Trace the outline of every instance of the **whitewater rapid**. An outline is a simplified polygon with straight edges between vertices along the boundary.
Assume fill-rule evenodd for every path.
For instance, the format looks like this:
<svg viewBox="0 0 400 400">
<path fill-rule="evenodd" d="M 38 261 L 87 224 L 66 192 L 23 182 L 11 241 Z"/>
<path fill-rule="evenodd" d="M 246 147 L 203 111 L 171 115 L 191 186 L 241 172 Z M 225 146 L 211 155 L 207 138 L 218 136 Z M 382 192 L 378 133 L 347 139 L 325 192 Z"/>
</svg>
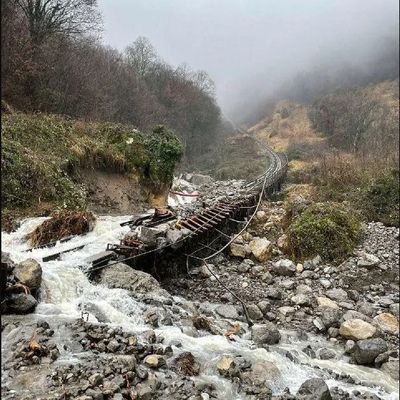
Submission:
<svg viewBox="0 0 400 400">
<path fill-rule="evenodd" d="M 129 230 L 129 226 L 121 227 L 120 223 L 129 219 L 129 216 L 99 216 L 92 232 L 58 244 L 53 247 L 27 251 L 30 247 L 25 237 L 47 218 L 29 218 L 23 221 L 18 229 L 11 233 L 2 233 L 2 251 L 8 252 L 13 262 L 20 262 L 28 258 L 33 258 L 41 264 L 43 272 L 41 299 L 34 313 L 39 317 L 71 320 L 82 317 L 82 312 L 88 312 L 90 322 L 100 322 L 96 316 L 102 314 L 111 326 L 120 326 L 131 331 L 139 332 L 151 328 L 144 323 L 143 314 L 146 306 L 130 296 L 129 292 L 121 289 L 113 289 L 91 283 L 84 272 L 87 266 L 85 261 L 88 257 L 105 250 L 108 243 L 117 243 Z M 298 339 L 293 332 L 282 332 L 283 337 L 279 345 L 271 347 L 271 351 L 255 347 L 251 341 L 249 331 L 235 342 L 227 340 L 224 336 L 212 335 L 194 337 L 184 333 L 178 327 L 162 326 L 155 330 L 156 334 L 163 336 L 165 345 L 171 344 L 176 354 L 183 351 L 191 351 L 202 366 L 202 374 L 197 379 L 212 383 L 218 388 L 220 399 L 241 399 L 227 379 L 221 378 L 215 368 L 217 361 L 221 355 L 240 355 L 251 362 L 260 361 L 271 361 L 281 372 L 282 378 L 272 384 L 273 391 L 278 394 L 287 386 L 294 394 L 305 380 L 312 377 L 323 377 L 331 388 L 336 386 L 350 392 L 357 389 L 361 392 L 367 391 L 375 394 L 386 400 L 398 400 L 398 383 L 387 375 L 376 369 L 349 364 L 346 358 L 338 360 L 326 360 L 312 359 L 300 350 L 312 342 L 321 342 L 321 346 L 341 354 L 340 348 L 322 338 L 312 336 L 306 341 Z M 352 385 L 339 380 L 330 379 L 328 371 L 347 374 L 363 385 Z M 60 260 L 43 262 L 42 257 L 82 245 L 82 249 L 63 254 Z M 288 350 L 299 362 L 293 362 L 283 355 Z M 175 298 L 177 304 L 185 304 L 185 299 Z M 180 349 L 174 346 L 177 341 L 183 345 Z"/>
</svg>

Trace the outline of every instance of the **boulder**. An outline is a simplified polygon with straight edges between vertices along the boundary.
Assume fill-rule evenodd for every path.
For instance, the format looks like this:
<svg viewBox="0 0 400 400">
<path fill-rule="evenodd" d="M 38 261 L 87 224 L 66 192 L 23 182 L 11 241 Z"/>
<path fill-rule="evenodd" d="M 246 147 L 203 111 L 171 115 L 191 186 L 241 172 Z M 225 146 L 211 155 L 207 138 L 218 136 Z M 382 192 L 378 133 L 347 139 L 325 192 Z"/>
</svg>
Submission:
<svg viewBox="0 0 400 400">
<path fill-rule="evenodd" d="M 257 386 L 261 386 L 267 383 L 274 383 L 282 378 L 280 370 L 272 362 L 266 361 L 258 361 L 252 365 L 251 369 L 242 373 L 242 381 L 248 385 Z"/>
<path fill-rule="evenodd" d="M 293 315 L 295 313 L 295 309 L 294 307 L 286 306 L 281 306 L 283 307 L 279 307 L 278 310 L 279 313 L 286 317 L 286 316 Z"/>
<path fill-rule="evenodd" d="M 399 335 L 399 322 L 397 318 L 393 315 L 389 313 L 382 313 L 375 317 L 374 321 L 377 326 L 381 331 L 394 335 Z"/>
<path fill-rule="evenodd" d="M 236 257 L 245 258 L 246 256 L 246 248 L 244 245 L 233 242 L 230 246 L 230 253 L 231 255 Z"/>
<path fill-rule="evenodd" d="M 340 288 L 335 288 L 337 289 L 331 289 L 326 292 L 326 296 L 333 300 L 339 301 L 344 301 L 348 300 L 347 292 Z"/>
<path fill-rule="evenodd" d="M 325 297 L 317 297 L 317 302 L 319 306 L 323 307 L 327 307 L 336 309 L 340 309 L 339 308 L 336 302 Z"/>
<path fill-rule="evenodd" d="M 260 262 L 264 262 L 270 259 L 270 258 L 272 254 L 272 246 L 271 242 L 264 238 L 258 238 L 251 241 L 250 240 L 249 246 L 254 257 Z"/>
<path fill-rule="evenodd" d="M 389 361 L 382 364 L 381 369 L 382 372 L 386 373 L 393 378 L 393 379 L 398 381 L 399 379 L 399 359 L 389 359 Z"/>
<path fill-rule="evenodd" d="M 319 378 L 312 378 L 305 381 L 300 387 L 296 395 L 296 399 L 307 400 L 330 400 L 332 399 L 330 391 L 327 385 L 323 379 Z"/>
<path fill-rule="evenodd" d="M 175 358 L 173 362 L 174 364 L 174 369 L 179 373 L 186 376 L 194 376 L 199 375 L 200 370 L 200 366 L 199 365 L 196 361 L 192 353 L 188 352 L 183 352 Z"/>
<path fill-rule="evenodd" d="M 227 377 L 238 376 L 239 372 L 236 367 L 236 365 L 233 358 L 229 356 L 222 356 L 218 361 L 216 366 L 218 371 L 222 376 Z"/>
<path fill-rule="evenodd" d="M 273 271 L 278 275 L 285 276 L 291 276 L 295 275 L 296 271 L 296 266 L 291 260 L 287 259 L 283 259 L 274 263 L 273 267 Z"/>
<path fill-rule="evenodd" d="M 374 336 L 376 332 L 376 328 L 369 323 L 359 319 L 352 319 L 343 322 L 340 327 L 339 334 L 345 338 L 356 340 L 361 340 L 368 339 Z"/>
<path fill-rule="evenodd" d="M 19 281 L 21 283 L 25 285 L 34 290 L 39 288 L 41 284 L 42 278 L 42 269 L 40 265 L 36 260 L 32 259 L 28 259 L 16 265 L 14 269 L 14 274 Z"/>
<path fill-rule="evenodd" d="M 331 327 L 337 327 L 339 326 L 339 322 L 342 316 L 342 312 L 341 310 L 337 308 L 327 307 L 319 307 L 319 311 L 321 312 L 321 316 L 320 317 L 326 329 L 330 328 Z"/>
<path fill-rule="evenodd" d="M 249 315 L 250 319 L 255 320 L 259 320 L 263 318 L 263 313 L 258 306 L 254 304 L 251 304 L 247 306 L 247 311 Z"/>
<path fill-rule="evenodd" d="M 154 277 L 149 274 L 142 271 L 136 270 L 126 264 L 120 263 L 101 269 L 99 276 L 99 283 L 111 288 L 119 288 L 138 293 L 144 293 L 157 290 L 161 290 L 159 283 Z"/>
<path fill-rule="evenodd" d="M 306 306 L 310 305 L 310 298 L 306 295 L 302 293 L 301 293 L 291 297 L 291 301 L 293 304 Z"/>
<path fill-rule="evenodd" d="M 265 324 L 256 324 L 251 327 L 251 339 L 258 345 L 271 345 L 275 344 L 279 342 L 281 337 L 279 331 L 274 324 L 270 322 L 266 322 Z"/>
<path fill-rule="evenodd" d="M 383 339 L 379 338 L 372 339 L 360 340 L 355 344 L 352 354 L 352 357 L 357 364 L 364 365 L 373 365 L 375 359 L 378 355 L 387 351 L 388 347 L 386 343 Z"/>
<path fill-rule="evenodd" d="M 381 261 L 379 258 L 372 254 L 367 253 L 363 253 L 359 259 L 357 263 L 358 268 L 359 267 L 368 268 L 372 268 L 378 265 Z"/>
<path fill-rule="evenodd" d="M 225 305 L 220 305 L 215 309 L 216 313 L 224 318 L 237 320 L 239 317 L 238 311 L 237 311 L 236 307 L 232 305 L 227 304 Z"/>
<path fill-rule="evenodd" d="M 17 294 L 12 294 L 7 300 L 7 311 L 12 313 L 23 314 L 33 311 L 37 304 L 36 299 L 32 295 L 23 293 L 19 293 Z"/>
</svg>

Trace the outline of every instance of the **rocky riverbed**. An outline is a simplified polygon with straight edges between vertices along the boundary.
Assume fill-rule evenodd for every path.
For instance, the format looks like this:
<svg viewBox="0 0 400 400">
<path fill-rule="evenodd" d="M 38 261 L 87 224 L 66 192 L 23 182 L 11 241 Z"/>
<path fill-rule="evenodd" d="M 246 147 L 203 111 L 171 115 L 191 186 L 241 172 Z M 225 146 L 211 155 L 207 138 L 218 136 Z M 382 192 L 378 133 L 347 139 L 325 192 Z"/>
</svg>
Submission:
<svg viewBox="0 0 400 400">
<path fill-rule="evenodd" d="M 123 237 L 129 229 L 118 225 L 128 217 L 99 217 L 93 232 L 56 246 L 59 251 L 81 244 L 83 248 L 63 255 L 62 259 L 42 263 L 41 258 L 55 249 L 41 249 L 26 253 L 25 235 L 44 219 L 25 220 L 16 232 L 3 235 L 3 251 L 10 252 L 10 260 L 3 260 L 10 277 L 30 289 L 30 294 L 22 290 L 17 294 L 32 297 L 36 311 L 21 315 L 11 314 L 2 316 L 2 397 L 6 399 L 228 399 L 398 399 L 398 340 L 399 336 L 398 251 L 399 230 L 374 223 L 366 226 L 363 240 L 351 256 L 338 266 L 326 264 L 319 257 L 297 264 L 284 254 L 285 241 L 280 226 L 284 213 L 280 202 L 264 204 L 255 223 L 230 249 L 230 253 L 214 259 L 210 267 L 222 282 L 246 303 L 253 326 L 248 326 L 241 306 L 206 269 L 190 266 L 191 275 L 172 278 L 161 283 L 150 275 L 121 263 L 105 269 L 91 283 L 84 273 L 84 259 Z M 29 288 L 33 283 L 21 271 L 29 271 L 20 264 L 28 258 L 40 263 L 40 279 L 34 261 L 35 287 Z M 7 306 L 14 310 L 11 299 Z M 37 290 L 38 278 L 42 283 Z"/>
</svg>

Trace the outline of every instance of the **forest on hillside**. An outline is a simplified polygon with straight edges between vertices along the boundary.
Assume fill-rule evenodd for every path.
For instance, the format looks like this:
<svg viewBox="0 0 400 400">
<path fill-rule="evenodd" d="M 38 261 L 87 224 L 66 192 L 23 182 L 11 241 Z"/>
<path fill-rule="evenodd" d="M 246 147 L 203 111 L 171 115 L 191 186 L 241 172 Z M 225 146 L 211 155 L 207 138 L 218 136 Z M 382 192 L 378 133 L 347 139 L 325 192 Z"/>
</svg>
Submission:
<svg viewBox="0 0 400 400">
<path fill-rule="evenodd" d="M 146 37 L 134 38 L 131 44 L 122 52 L 102 44 L 100 38 L 102 22 L 96 1 L 79 0 L 57 1 L 25 0 L 1 1 L 1 99 L 18 111 L 53 113 L 91 121 L 107 121 L 133 125 L 143 131 L 149 130 L 156 124 L 164 124 L 175 131 L 181 139 L 186 149 L 185 156 L 190 161 L 202 155 L 215 146 L 223 129 L 220 109 L 216 103 L 214 83 L 205 71 L 192 71 L 186 64 L 176 67 L 169 65 L 159 57 L 156 50 Z"/>
</svg>

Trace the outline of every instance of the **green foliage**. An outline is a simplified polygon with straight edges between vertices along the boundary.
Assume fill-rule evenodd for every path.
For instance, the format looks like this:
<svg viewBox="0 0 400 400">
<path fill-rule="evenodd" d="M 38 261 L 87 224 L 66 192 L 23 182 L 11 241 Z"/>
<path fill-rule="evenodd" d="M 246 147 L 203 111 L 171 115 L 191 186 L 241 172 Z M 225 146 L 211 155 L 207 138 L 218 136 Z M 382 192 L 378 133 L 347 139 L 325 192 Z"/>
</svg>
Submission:
<svg viewBox="0 0 400 400">
<path fill-rule="evenodd" d="M 142 184 L 147 186 L 151 189 L 172 179 L 173 171 L 182 154 L 182 146 L 172 131 L 159 127 L 149 134 L 142 133 L 131 126 L 108 123 L 97 123 L 76 121 L 55 115 L 15 113 L 11 115 L 3 115 L 2 128 L 2 153 L 1 162 L 3 174 L 2 207 L 26 207 L 43 202 L 51 202 L 61 208 L 74 209 L 81 209 L 85 208 L 87 193 L 76 181 L 78 168 L 94 168 L 121 173 L 138 175 Z"/>
<path fill-rule="evenodd" d="M 329 203 L 317 203 L 305 209 L 305 210 L 295 217 L 294 217 L 289 226 L 287 232 L 291 249 L 295 258 L 304 259 L 320 255 L 325 261 L 339 261 L 344 259 L 353 249 L 357 243 L 360 235 L 360 220 L 355 211 L 348 208 L 341 204 Z"/>
<path fill-rule="evenodd" d="M 148 165 L 146 177 L 148 176 L 153 186 L 157 187 L 166 183 L 171 182 L 173 178 L 173 174 L 176 164 L 180 160 L 183 153 L 183 147 L 181 143 L 171 130 L 162 125 L 157 125 L 151 134 L 146 137 L 145 144 L 148 157 Z"/>
<path fill-rule="evenodd" d="M 354 202 L 368 220 L 381 222 L 387 225 L 399 226 L 399 193 L 400 189 L 399 184 L 399 178 L 397 173 L 387 173 L 371 180 L 360 189 L 353 192 L 352 196 Z"/>
</svg>

